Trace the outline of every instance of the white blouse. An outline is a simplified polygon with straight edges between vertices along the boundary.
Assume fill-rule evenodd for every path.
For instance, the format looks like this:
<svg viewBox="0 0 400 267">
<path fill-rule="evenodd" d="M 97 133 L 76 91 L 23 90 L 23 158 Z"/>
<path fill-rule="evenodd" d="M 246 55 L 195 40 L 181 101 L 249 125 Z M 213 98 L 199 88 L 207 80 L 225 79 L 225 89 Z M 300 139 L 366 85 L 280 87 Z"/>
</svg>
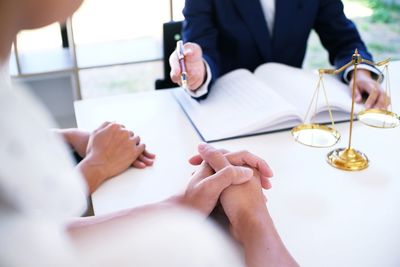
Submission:
<svg viewBox="0 0 400 267">
<path fill-rule="evenodd" d="M 0 65 L 0 237 L 0 266 L 48 266 L 63 259 L 67 263 L 74 258 L 69 252 L 69 241 L 65 231 L 65 221 L 72 216 L 80 216 L 86 207 L 86 184 L 75 168 L 66 146 L 58 136 L 48 130 L 54 125 L 48 114 L 22 86 L 15 86 L 10 89 L 10 82 L 6 67 Z M 40 256 L 44 252 L 50 254 Z"/>
</svg>

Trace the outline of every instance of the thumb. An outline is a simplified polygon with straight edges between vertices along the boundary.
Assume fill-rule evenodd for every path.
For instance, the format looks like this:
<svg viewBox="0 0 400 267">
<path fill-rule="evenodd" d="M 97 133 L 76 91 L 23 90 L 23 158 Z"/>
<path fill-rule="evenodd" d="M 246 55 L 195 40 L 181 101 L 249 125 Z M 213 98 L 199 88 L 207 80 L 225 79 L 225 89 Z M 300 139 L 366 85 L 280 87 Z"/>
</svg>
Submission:
<svg viewBox="0 0 400 267">
<path fill-rule="evenodd" d="M 194 53 L 193 49 L 191 48 L 187 48 L 184 52 L 184 56 L 192 56 Z"/>
<path fill-rule="evenodd" d="M 170 55 L 169 62 L 171 68 L 170 75 L 172 81 L 176 83 L 179 81 L 180 81 L 180 71 L 181 73 L 179 62 L 175 51 Z"/>
<path fill-rule="evenodd" d="M 189 42 L 187 43 L 185 43 L 184 48 L 185 61 L 194 62 L 192 61 L 202 60 L 202 50 L 200 46 L 198 44 Z"/>
<path fill-rule="evenodd" d="M 199 154 L 197 155 L 195 155 L 190 158 L 188 159 L 190 160 L 188 160 L 191 165 L 200 165 L 203 161 L 203 160 Z"/>
</svg>

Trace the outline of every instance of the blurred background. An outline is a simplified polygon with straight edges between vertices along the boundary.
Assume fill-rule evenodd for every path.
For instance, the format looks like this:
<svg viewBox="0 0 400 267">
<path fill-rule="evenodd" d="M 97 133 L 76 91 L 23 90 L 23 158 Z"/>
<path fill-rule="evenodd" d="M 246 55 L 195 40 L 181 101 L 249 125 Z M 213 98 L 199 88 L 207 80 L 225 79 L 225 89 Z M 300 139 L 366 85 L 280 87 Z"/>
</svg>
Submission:
<svg viewBox="0 0 400 267">
<path fill-rule="evenodd" d="M 57 23 L 41 29 L 21 32 L 15 41 L 10 62 L 10 70 L 14 80 L 27 82 L 38 97 L 50 110 L 56 118 L 61 127 L 76 126 L 72 104 L 74 100 L 85 99 L 139 91 L 154 90 L 155 79 L 163 78 L 162 24 L 171 20 L 178 21 L 183 19 L 182 12 L 184 0 L 151 0 L 147 1 L 131 0 L 85 0 L 78 12 L 66 23 Z M 379 60 L 389 57 L 400 60 L 400 0 L 343 0 L 346 15 L 354 21 L 375 60 Z M 321 45 L 317 35 L 313 32 L 310 36 L 306 58 L 303 66 L 307 69 L 315 69 L 329 66 L 327 53 Z"/>
<path fill-rule="evenodd" d="M 390 57 L 394 60 L 400 60 L 400 0 L 342 0 L 347 17 L 351 19 L 356 25 L 361 35 L 369 50 L 374 55 L 374 60 L 378 61 Z M 313 32 L 309 39 L 307 55 L 303 67 L 309 69 L 315 69 L 330 66 L 327 59 L 328 55 L 325 51 L 320 43 L 317 35 Z"/>
</svg>

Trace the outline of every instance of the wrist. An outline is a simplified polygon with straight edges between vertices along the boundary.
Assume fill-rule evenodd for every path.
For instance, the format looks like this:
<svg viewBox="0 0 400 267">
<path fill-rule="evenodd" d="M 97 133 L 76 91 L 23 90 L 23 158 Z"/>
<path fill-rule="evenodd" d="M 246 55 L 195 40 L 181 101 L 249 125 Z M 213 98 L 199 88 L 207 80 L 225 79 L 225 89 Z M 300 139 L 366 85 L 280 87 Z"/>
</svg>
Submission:
<svg viewBox="0 0 400 267">
<path fill-rule="evenodd" d="M 86 151 L 89 139 L 89 133 L 84 131 L 79 130 L 75 128 L 71 128 L 69 129 L 65 129 L 54 131 L 57 133 L 62 136 L 62 137 L 66 143 L 78 153 L 81 158 L 82 156 L 82 158 L 86 156 Z"/>
<path fill-rule="evenodd" d="M 163 202 L 168 203 L 174 206 L 180 206 L 184 208 L 188 208 L 190 209 L 194 208 L 185 196 L 185 193 L 181 193 L 168 198 Z"/>
<path fill-rule="evenodd" d="M 255 212 L 255 210 L 241 212 L 237 214 L 238 216 L 232 221 L 229 217 L 231 224 L 231 230 L 236 238 L 239 242 L 244 243 L 249 237 L 249 235 L 255 235 L 263 233 L 267 231 L 269 227 L 273 225 L 272 220 L 268 212 L 267 207 L 261 211 Z"/>
<path fill-rule="evenodd" d="M 90 193 L 92 193 L 99 187 L 102 182 L 108 178 L 106 172 L 102 166 L 102 164 L 97 163 L 89 156 L 88 156 L 80 162 L 77 166 L 78 170 L 80 170 L 84 177 L 88 186 Z"/>
<path fill-rule="evenodd" d="M 372 79 L 373 77 L 372 78 L 372 74 L 369 70 L 363 69 L 357 69 L 357 77 L 363 76 L 361 77 L 367 77 Z M 350 77 L 351 82 L 354 78 L 354 71 L 355 70 L 351 71 L 350 76 Z"/>
<path fill-rule="evenodd" d="M 164 200 L 164 203 L 168 203 L 172 205 L 185 206 L 187 206 L 184 201 L 184 199 L 183 195 L 179 194 L 180 195 L 176 195 L 168 198 Z"/>
<path fill-rule="evenodd" d="M 61 129 L 56 132 L 58 133 L 63 137 L 66 142 L 71 143 L 75 140 L 76 133 L 76 129 L 72 128 L 68 129 Z"/>
</svg>

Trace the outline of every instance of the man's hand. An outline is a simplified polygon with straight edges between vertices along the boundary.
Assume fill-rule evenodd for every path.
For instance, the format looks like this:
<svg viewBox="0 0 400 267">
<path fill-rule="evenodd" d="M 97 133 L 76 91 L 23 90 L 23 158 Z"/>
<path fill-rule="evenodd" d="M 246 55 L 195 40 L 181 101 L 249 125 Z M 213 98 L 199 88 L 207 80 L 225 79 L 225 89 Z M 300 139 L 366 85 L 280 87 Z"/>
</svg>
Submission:
<svg viewBox="0 0 400 267">
<path fill-rule="evenodd" d="M 274 226 L 265 203 L 266 199 L 262 191 L 260 180 L 256 171 L 254 171 L 254 176 L 247 182 L 236 185 L 231 185 L 222 192 L 220 199 L 223 209 L 231 224 L 230 229 L 233 237 L 243 245 L 246 261 L 246 266 L 252 267 L 273 266 L 299 266 L 285 247 Z M 199 151 L 201 158 L 216 172 L 229 166 L 231 162 L 219 151 L 208 145 L 204 145 L 204 148 Z"/>
<path fill-rule="evenodd" d="M 231 224 L 231 229 L 235 237 L 239 239 L 237 229 L 243 226 L 247 227 L 251 225 L 243 225 L 243 218 L 246 223 L 254 223 L 267 216 L 267 212 L 265 203 L 266 199 L 262 191 L 260 176 L 257 170 L 254 170 L 253 177 L 246 182 L 239 185 L 232 185 L 223 191 L 220 198 L 223 209 Z M 242 156 L 246 155 L 246 160 L 248 160 L 250 155 L 255 158 L 257 157 L 249 153 L 245 153 L 241 152 L 235 155 L 235 153 L 231 153 L 231 158 L 229 161 L 227 154 L 223 155 L 220 151 L 208 145 L 203 145 L 203 149 L 199 149 L 200 156 L 205 161 L 201 164 L 207 163 L 212 169 L 212 170 L 217 172 L 222 169 L 232 166 L 232 164 L 239 163 L 241 166 L 245 160 Z M 273 174 L 268 167 L 268 175 Z M 242 157 L 240 159 L 240 153 Z"/>
<path fill-rule="evenodd" d="M 188 89 L 194 91 L 198 89 L 202 85 L 206 79 L 206 71 L 205 64 L 202 57 L 202 49 L 198 44 L 194 43 L 184 43 L 184 58 L 186 66 L 188 81 Z M 176 50 L 170 56 L 169 61 L 171 68 L 170 76 L 172 81 L 180 85 L 181 87 L 181 70 Z"/>
<path fill-rule="evenodd" d="M 90 192 L 93 192 L 104 180 L 117 175 L 125 171 L 128 167 L 132 165 L 136 167 L 141 168 L 152 165 L 155 156 L 145 150 L 145 145 L 140 142 L 140 137 L 134 134 L 123 126 L 115 123 L 106 122 L 90 135 L 87 147 L 86 156 L 78 166 L 84 175 L 89 185 Z"/>
<path fill-rule="evenodd" d="M 357 71 L 355 97 L 355 103 L 362 103 L 363 99 L 362 94 L 368 94 L 368 97 L 365 103 L 365 108 L 368 109 L 372 108 L 379 109 L 386 109 L 390 103 L 390 99 L 382 89 L 379 83 L 371 77 L 370 71 L 362 69 L 358 69 Z M 352 77 L 350 84 L 350 90 L 352 90 L 353 85 L 354 81 L 354 77 Z"/>
<path fill-rule="evenodd" d="M 194 208 L 200 211 L 205 215 L 209 215 L 216 205 L 223 192 L 236 185 L 246 184 L 252 177 L 256 176 L 256 181 L 252 183 L 258 184 L 263 200 L 265 204 L 265 199 L 261 191 L 261 183 L 266 190 L 271 187 L 269 179 L 272 175 L 272 171 L 264 160 L 246 151 L 235 152 L 231 153 L 225 150 L 218 150 L 207 144 L 203 143 L 198 146 L 199 154 L 190 158 L 189 161 L 192 165 L 200 165 L 200 168 L 194 173 L 191 181 L 188 186 L 184 195 L 173 198 L 180 203 Z M 217 169 L 210 168 L 213 166 L 222 166 Z"/>
<path fill-rule="evenodd" d="M 194 208 L 207 216 L 208 216 L 215 207 L 222 192 L 228 187 L 232 185 L 242 184 L 248 181 L 253 175 L 253 170 L 250 168 L 239 166 L 228 165 L 223 168 L 221 168 L 217 171 L 212 170 L 209 165 L 203 162 L 198 170 L 194 173 L 190 182 L 184 194 L 175 198 L 178 203 Z M 224 160 L 224 155 L 217 150 L 210 161 L 217 161 Z M 199 144 L 199 152 L 203 151 L 203 149 L 207 149 L 208 145 L 204 144 Z"/>
<path fill-rule="evenodd" d="M 261 181 L 262 187 L 265 189 L 271 189 L 271 184 L 269 180 L 273 175 L 271 168 L 268 165 L 263 159 L 247 151 L 230 152 L 223 149 L 217 150 L 224 155 L 231 165 L 240 166 L 247 166 L 252 168 L 258 171 Z M 193 165 L 200 165 L 203 161 L 203 155 L 198 154 L 199 155 L 192 156 L 188 161 Z"/>
</svg>

